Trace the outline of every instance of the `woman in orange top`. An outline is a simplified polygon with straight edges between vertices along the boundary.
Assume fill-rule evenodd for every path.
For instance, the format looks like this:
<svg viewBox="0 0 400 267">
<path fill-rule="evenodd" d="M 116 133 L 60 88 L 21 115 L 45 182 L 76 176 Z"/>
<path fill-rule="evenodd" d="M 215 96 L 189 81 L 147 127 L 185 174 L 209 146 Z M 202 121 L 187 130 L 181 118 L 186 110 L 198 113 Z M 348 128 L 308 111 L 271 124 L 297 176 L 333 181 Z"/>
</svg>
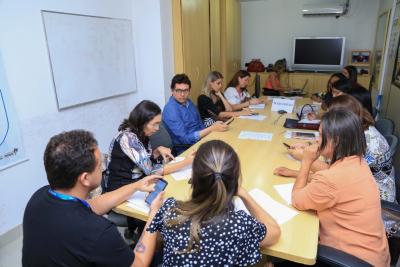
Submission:
<svg viewBox="0 0 400 267">
<path fill-rule="evenodd" d="M 388 245 L 382 220 L 379 192 L 377 185 L 367 163 L 363 158 L 366 150 L 366 143 L 362 125 L 360 120 L 353 112 L 342 109 L 332 109 L 323 116 L 320 128 L 320 137 L 316 144 L 310 146 L 305 149 L 300 170 L 293 188 L 292 197 L 293 206 L 300 210 L 316 210 L 320 221 L 320 228 L 319 243 L 328 246 L 347 252 L 375 266 L 390 266 L 390 259 Z M 318 159 L 320 155 L 330 159 L 330 165 L 328 169 L 315 172 L 314 174 L 310 174 L 311 165 Z"/>
<path fill-rule="evenodd" d="M 273 68 L 273 72 L 270 73 L 265 83 L 263 90 L 263 94 L 266 95 L 273 96 L 277 96 L 282 95 L 284 91 L 288 89 L 287 87 L 282 87 L 280 83 L 280 74 L 284 72 L 285 70 L 285 64 L 283 60 L 280 60 L 276 61 Z"/>
</svg>

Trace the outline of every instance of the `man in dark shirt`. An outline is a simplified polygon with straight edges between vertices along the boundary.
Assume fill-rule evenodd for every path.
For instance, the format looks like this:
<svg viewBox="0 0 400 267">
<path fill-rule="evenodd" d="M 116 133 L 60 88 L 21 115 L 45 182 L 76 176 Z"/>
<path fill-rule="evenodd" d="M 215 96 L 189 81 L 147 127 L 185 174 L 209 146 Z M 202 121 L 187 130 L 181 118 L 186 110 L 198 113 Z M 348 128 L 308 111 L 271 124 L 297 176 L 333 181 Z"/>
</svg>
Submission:
<svg viewBox="0 0 400 267">
<path fill-rule="evenodd" d="M 124 241 L 114 225 L 105 218 L 101 216 L 127 199 L 136 191 L 152 191 L 154 187 L 154 182 L 157 176 L 149 176 L 136 183 L 128 185 L 90 200 L 86 201 L 89 192 L 99 186 L 101 181 L 101 154 L 97 146 L 97 142 L 91 133 L 79 130 L 62 133 L 51 138 L 46 148 L 44 156 L 44 162 L 49 185 L 41 188 L 32 196 L 26 207 L 23 222 L 23 238 L 22 261 L 23 266 L 130 266 L 134 264 L 149 264 L 154 253 L 155 241 L 156 236 L 144 233 L 134 253 Z M 160 195 L 152 204 L 149 219 L 150 223 L 162 202 Z"/>
</svg>

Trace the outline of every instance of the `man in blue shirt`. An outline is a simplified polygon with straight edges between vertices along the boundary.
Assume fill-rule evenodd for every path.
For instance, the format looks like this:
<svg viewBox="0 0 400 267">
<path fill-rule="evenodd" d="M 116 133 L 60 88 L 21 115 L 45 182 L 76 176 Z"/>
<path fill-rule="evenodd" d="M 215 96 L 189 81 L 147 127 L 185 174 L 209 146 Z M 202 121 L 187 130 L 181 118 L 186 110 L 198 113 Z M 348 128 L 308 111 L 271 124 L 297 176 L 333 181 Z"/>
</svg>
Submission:
<svg viewBox="0 0 400 267">
<path fill-rule="evenodd" d="M 163 121 L 172 139 L 174 145 L 191 145 L 195 143 L 203 137 L 214 131 L 225 131 L 229 128 L 224 122 L 218 121 L 205 129 L 205 127 L 198 111 L 196 107 L 188 97 L 190 92 L 191 82 L 187 75 L 183 74 L 176 74 L 171 81 L 171 91 L 172 95 L 163 110 Z"/>
</svg>

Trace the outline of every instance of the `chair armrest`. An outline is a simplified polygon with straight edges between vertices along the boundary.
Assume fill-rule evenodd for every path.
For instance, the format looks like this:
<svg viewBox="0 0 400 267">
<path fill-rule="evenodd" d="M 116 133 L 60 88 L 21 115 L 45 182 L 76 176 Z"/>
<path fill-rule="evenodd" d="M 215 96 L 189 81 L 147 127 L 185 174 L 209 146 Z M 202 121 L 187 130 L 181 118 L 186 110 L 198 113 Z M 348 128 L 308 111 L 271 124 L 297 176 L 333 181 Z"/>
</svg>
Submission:
<svg viewBox="0 0 400 267">
<path fill-rule="evenodd" d="M 383 200 L 381 200 L 381 208 L 384 209 L 395 212 L 400 213 L 400 205 L 395 203 L 390 202 Z"/>
<path fill-rule="evenodd" d="M 340 250 L 338 250 L 334 248 L 322 245 L 318 245 L 317 261 L 322 262 L 329 264 L 330 266 L 353 267 L 363 267 L 372 266 L 372 265 L 354 256 Z"/>
<path fill-rule="evenodd" d="M 187 144 L 175 144 L 174 146 L 173 144 L 172 153 L 175 157 L 176 156 L 191 147 L 193 145 Z"/>
</svg>

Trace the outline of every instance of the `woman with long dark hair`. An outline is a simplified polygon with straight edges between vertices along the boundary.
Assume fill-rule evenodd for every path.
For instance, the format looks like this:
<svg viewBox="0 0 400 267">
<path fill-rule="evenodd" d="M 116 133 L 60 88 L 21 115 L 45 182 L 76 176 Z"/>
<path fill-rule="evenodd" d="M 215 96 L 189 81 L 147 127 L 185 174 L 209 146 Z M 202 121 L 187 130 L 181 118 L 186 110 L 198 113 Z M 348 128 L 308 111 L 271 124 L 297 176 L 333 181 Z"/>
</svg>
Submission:
<svg viewBox="0 0 400 267">
<path fill-rule="evenodd" d="M 168 159 L 173 159 L 170 149 L 162 146 L 153 149 L 150 144 L 149 137 L 158 131 L 161 120 L 161 110 L 158 105 L 148 100 L 144 100 L 137 105 L 130 113 L 129 117 L 120 124 L 117 135 L 112 140 L 110 145 L 106 176 L 107 174 L 107 190 L 112 191 L 124 185 L 137 181 L 145 176 L 152 174 L 166 175 L 190 164 L 193 159 L 192 155 L 181 161 L 173 164 L 163 165 L 163 162 L 159 160 L 160 156 L 164 161 Z"/>
<path fill-rule="evenodd" d="M 200 145 L 193 162 L 192 185 L 192 192 L 188 201 L 178 201 L 173 198 L 167 199 L 154 218 L 150 226 L 147 230 L 153 233 L 158 231 L 162 234 L 164 242 L 164 251 L 163 266 L 246 266 L 255 264 L 261 259 L 260 248 L 274 244 L 278 241 L 280 234 L 280 227 L 275 221 L 264 209 L 260 207 L 240 184 L 240 163 L 237 154 L 228 144 L 218 140 L 213 140 Z M 234 196 L 240 197 L 251 214 L 249 215 L 243 211 L 235 211 L 233 200 Z"/>
<path fill-rule="evenodd" d="M 364 133 L 364 138 L 366 141 L 366 148 L 364 156 L 365 161 L 367 162 L 379 188 L 380 198 L 393 203 L 396 199 L 395 172 L 392 163 L 392 159 L 390 155 L 390 148 L 384 136 L 383 137 L 374 126 L 374 120 L 368 111 L 353 97 L 349 95 L 342 95 L 332 99 L 329 109 L 341 109 L 350 111 L 356 115 L 360 119 Z M 300 147 L 294 147 L 287 150 L 292 156 L 300 160 L 304 157 L 303 152 L 306 146 Z M 294 177 L 299 173 L 299 172 L 282 167 L 275 170 L 275 173 L 280 175 Z M 330 165 L 325 162 L 321 161 L 315 161 L 312 167 L 312 171 L 327 169 Z M 353 140 L 350 140 L 349 147 L 353 141 Z"/>
<path fill-rule="evenodd" d="M 258 104 L 262 102 L 259 98 L 251 98 L 250 94 L 248 93 L 247 88 L 251 74 L 244 70 L 238 70 L 234 75 L 230 81 L 224 93 L 225 97 L 230 104 L 234 110 L 241 110 L 250 106 L 254 104 Z"/>
</svg>

